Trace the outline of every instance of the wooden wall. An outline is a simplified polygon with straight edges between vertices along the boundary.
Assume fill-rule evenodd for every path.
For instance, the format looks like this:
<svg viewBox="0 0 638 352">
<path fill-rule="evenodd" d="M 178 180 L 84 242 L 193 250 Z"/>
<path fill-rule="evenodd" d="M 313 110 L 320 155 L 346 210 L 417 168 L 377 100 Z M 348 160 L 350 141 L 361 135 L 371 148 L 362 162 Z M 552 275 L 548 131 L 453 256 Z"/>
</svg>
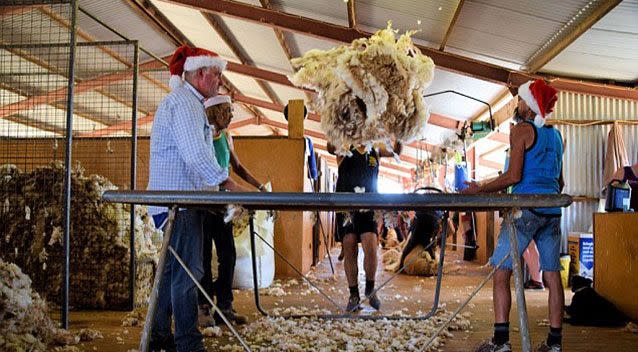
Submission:
<svg viewBox="0 0 638 352">
<path fill-rule="evenodd" d="M 638 261 L 638 213 L 594 213 L 594 287 L 597 292 L 615 305 L 624 313 L 634 320 L 638 320 Z"/>
<path fill-rule="evenodd" d="M 242 164 L 248 168 L 261 182 L 271 180 L 274 192 L 297 192 L 312 191 L 305 175 L 304 139 L 290 139 L 286 137 L 234 137 L 235 150 Z M 275 248 L 284 254 L 289 261 L 305 273 L 310 269 L 312 262 L 312 224 L 309 212 L 279 212 L 279 217 L 275 225 Z M 276 257 L 276 275 L 281 276 L 295 276 L 294 271 L 282 260 Z M 239 180 L 238 176 L 232 175 L 234 179 Z"/>
<path fill-rule="evenodd" d="M 274 192 L 311 192 L 312 188 L 306 176 L 307 171 L 304 154 L 304 140 L 284 137 L 234 137 L 235 148 L 242 163 L 261 181 L 271 180 Z M 103 175 L 122 188 L 130 188 L 130 140 L 126 138 L 114 138 L 112 139 L 77 139 L 73 141 L 73 158 L 75 164 L 78 160 L 88 175 L 93 173 Z M 285 255 L 291 262 L 305 273 L 309 270 L 312 264 L 312 221 L 310 212 L 281 212 L 275 226 L 275 247 Z M 47 165 L 54 160 L 64 161 L 65 145 L 64 140 L 40 139 L 22 139 L 18 140 L 0 140 L 0 164 L 9 163 L 15 164 L 24 171 L 29 171 L 36 167 Z M 145 189 L 148 181 L 150 139 L 141 137 L 138 141 L 137 189 Z M 281 260 L 276 258 L 276 275 L 291 276 L 295 273 Z M 239 180 L 236 175 L 231 175 L 234 179 Z"/>
<path fill-rule="evenodd" d="M 78 162 L 89 174 L 99 174 L 105 176 L 120 188 L 130 189 L 131 157 L 131 142 L 129 138 L 95 139 L 82 138 L 74 140 L 72 146 L 73 166 Z M 43 139 L 0 139 L 0 164 L 8 163 L 17 165 L 23 171 L 28 172 L 35 168 L 47 165 L 51 162 L 56 160 L 64 162 L 66 143 L 64 139 Z M 138 140 L 137 177 L 136 188 L 145 189 L 148 181 L 149 155 L 150 140 L 147 138 Z"/>
</svg>

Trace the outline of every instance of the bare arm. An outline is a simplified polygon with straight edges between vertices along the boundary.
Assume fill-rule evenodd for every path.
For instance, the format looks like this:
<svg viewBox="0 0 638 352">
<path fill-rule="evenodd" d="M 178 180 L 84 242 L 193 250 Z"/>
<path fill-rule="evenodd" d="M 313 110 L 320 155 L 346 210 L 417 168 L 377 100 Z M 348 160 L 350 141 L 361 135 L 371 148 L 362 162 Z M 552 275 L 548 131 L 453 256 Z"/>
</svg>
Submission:
<svg viewBox="0 0 638 352">
<path fill-rule="evenodd" d="M 226 133 L 230 154 L 230 163 L 233 170 L 239 177 L 252 185 L 256 188 L 260 190 L 262 184 L 241 164 L 235 151 L 233 141 L 231 135 L 226 132 L 222 133 Z"/>
<path fill-rule="evenodd" d="M 510 139 L 511 150 L 510 151 L 510 163 L 507 171 L 489 182 L 481 185 L 475 182 L 471 182 L 468 188 L 462 191 L 463 194 L 490 193 L 503 190 L 510 186 L 520 182 L 522 175 L 525 150 L 534 142 L 534 130 L 532 126 L 526 123 L 517 125 L 511 130 Z"/>
</svg>

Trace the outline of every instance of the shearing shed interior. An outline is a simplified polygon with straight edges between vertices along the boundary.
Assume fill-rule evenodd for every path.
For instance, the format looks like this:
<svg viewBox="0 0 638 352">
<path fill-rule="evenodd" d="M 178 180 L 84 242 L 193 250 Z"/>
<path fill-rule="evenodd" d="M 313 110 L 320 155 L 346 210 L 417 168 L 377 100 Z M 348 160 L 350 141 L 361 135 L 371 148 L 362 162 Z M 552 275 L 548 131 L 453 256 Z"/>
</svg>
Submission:
<svg viewBox="0 0 638 352">
<path fill-rule="evenodd" d="M 638 351 L 638 12 L 638 0 L 207 0 L 4 0 L 0 2 L 0 351 L 602 351 Z"/>
</svg>

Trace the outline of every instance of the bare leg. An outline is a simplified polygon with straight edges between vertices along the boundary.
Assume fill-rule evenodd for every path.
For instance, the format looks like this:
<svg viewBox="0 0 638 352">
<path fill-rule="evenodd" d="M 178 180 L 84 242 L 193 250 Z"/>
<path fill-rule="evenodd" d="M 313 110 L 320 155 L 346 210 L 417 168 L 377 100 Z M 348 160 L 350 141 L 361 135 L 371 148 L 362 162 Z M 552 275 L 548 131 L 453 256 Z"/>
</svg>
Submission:
<svg viewBox="0 0 638 352">
<path fill-rule="evenodd" d="M 357 261 L 358 257 L 358 247 L 357 238 L 355 234 L 350 233 L 345 235 L 342 241 L 342 250 L 344 254 L 344 269 L 348 283 L 348 287 L 358 286 L 358 265 Z"/>
<path fill-rule="evenodd" d="M 378 243 L 377 236 L 375 233 L 368 232 L 361 234 L 361 241 L 363 249 L 364 255 L 364 269 L 366 276 L 366 280 L 375 280 L 377 265 L 377 257 Z"/>
<path fill-rule="evenodd" d="M 512 272 L 511 270 L 500 269 L 495 272 L 493 283 L 493 299 L 495 319 L 495 323 L 504 323 L 509 322 L 509 317 L 511 305 L 511 299 L 510 280 Z"/>
<path fill-rule="evenodd" d="M 543 276 L 546 282 L 549 293 L 548 305 L 549 307 L 549 318 L 550 326 L 556 328 L 562 327 L 563 313 L 565 299 L 564 296 L 564 292 L 560 275 L 560 272 L 543 272 Z"/>
<path fill-rule="evenodd" d="M 531 241 L 529 245 L 523 254 L 524 260 L 529 270 L 530 274 L 532 280 L 538 282 L 542 282 L 541 274 L 540 270 L 539 261 L 539 253 L 536 245 L 534 241 Z"/>
</svg>

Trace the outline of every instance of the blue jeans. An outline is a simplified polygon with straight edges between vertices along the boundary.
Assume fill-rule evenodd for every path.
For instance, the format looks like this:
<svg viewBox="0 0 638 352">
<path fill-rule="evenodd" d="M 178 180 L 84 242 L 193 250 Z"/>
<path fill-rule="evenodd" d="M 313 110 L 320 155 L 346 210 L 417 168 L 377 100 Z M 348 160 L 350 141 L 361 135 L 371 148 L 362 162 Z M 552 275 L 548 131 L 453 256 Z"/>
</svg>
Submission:
<svg viewBox="0 0 638 352">
<path fill-rule="evenodd" d="M 170 336 L 171 328 L 171 315 L 175 321 L 175 341 L 178 351 L 205 351 L 202 340 L 202 336 L 198 329 L 197 321 L 198 313 L 198 292 L 195 284 L 172 254 L 168 251 L 162 280 L 160 284 L 158 303 L 151 336 L 152 340 L 160 341 Z M 203 277 L 202 254 L 203 234 L 202 230 L 203 218 L 203 212 L 195 210 L 184 210 L 177 213 L 174 224 L 170 244 L 175 250 L 198 280 Z"/>
<path fill-rule="evenodd" d="M 548 272 L 561 271 L 560 256 L 561 235 L 560 222 L 560 217 L 551 217 L 539 216 L 528 210 L 523 210 L 521 218 L 514 219 L 518 246 L 518 253 L 520 257 L 525 250 L 533 238 L 538 249 L 540 258 L 540 270 Z M 490 264 L 494 266 L 498 264 L 506 255 L 510 253 L 510 225 L 503 222 L 499 236 L 497 246 L 490 260 Z M 512 269 L 512 264 L 511 258 L 506 259 L 501 267 L 503 269 Z"/>
</svg>

